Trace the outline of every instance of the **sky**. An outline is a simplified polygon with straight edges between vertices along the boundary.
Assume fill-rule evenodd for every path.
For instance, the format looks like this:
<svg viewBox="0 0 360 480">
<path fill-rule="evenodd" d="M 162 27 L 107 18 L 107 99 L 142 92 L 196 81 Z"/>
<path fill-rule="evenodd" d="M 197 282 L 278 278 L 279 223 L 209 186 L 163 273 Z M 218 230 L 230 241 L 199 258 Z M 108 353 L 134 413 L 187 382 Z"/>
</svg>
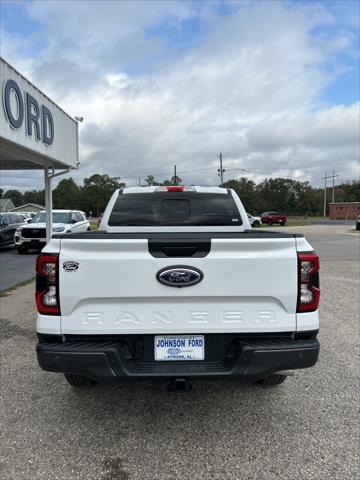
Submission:
<svg viewBox="0 0 360 480">
<path fill-rule="evenodd" d="M 114 1 L 0 0 L 0 54 L 71 115 L 85 117 L 80 126 L 80 170 L 70 174 L 78 182 L 94 173 L 105 173 L 120 177 L 129 185 L 136 185 L 150 173 L 158 180 L 170 178 L 175 164 L 179 175 L 186 184 L 218 185 L 219 152 L 224 156 L 225 180 L 245 176 L 259 182 L 265 178 L 280 176 L 309 182 L 316 187 L 322 185 L 325 171 L 338 173 L 337 182 L 359 179 L 360 88 L 359 83 L 359 1 L 345 0 L 302 1 L 249 0 L 237 1 Z M 42 172 L 1 172 L 2 188 L 43 188 Z"/>
</svg>

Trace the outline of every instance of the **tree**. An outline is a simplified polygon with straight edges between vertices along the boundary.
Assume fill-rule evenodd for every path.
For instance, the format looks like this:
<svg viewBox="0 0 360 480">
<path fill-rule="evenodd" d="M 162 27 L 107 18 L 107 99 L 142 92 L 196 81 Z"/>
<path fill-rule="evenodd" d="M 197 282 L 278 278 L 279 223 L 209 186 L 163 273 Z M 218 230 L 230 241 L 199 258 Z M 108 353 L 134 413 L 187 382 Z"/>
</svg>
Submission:
<svg viewBox="0 0 360 480">
<path fill-rule="evenodd" d="M 173 175 L 170 180 L 164 180 L 160 185 L 166 186 L 177 185 L 182 182 L 182 179 L 180 177 Z"/>
<path fill-rule="evenodd" d="M 102 212 L 103 212 L 111 196 L 116 189 L 125 187 L 125 183 L 121 182 L 119 177 L 111 177 L 106 174 L 103 175 L 95 174 L 90 177 L 84 179 L 84 185 L 80 190 L 80 203 L 83 210 L 87 213 L 91 212 L 97 216 Z"/>
<path fill-rule="evenodd" d="M 21 205 L 24 203 L 23 198 L 23 194 L 19 191 L 15 189 L 10 189 L 12 190 L 7 190 L 3 196 L 3 198 L 9 199 L 12 200 L 12 201 L 16 207 Z"/>
<path fill-rule="evenodd" d="M 153 175 L 148 175 L 148 176 L 145 180 L 148 186 L 166 186 L 177 185 L 182 182 L 182 179 L 181 178 L 177 176 L 175 178 L 175 175 L 171 177 L 171 180 L 167 179 L 162 182 L 156 182 Z"/>
<path fill-rule="evenodd" d="M 145 177 L 145 182 L 147 185 L 148 186 L 157 186 L 161 184 L 157 182 L 156 182 L 153 175 L 148 175 L 146 179 Z"/>
<path fill-rule="evenodd" d="M 3 196 L 4 191 L 1 187 L 0 189 L 0 199 L 4 197 Z"/>
<path fill-rule="evenodd" d="M 45 190 L 38 190 L 40 191 L 34 190 L 30 190 L 32 191 L 26 191 L 23 196 L 23 201 L 25 204 L 28 203 L 35 203 L 40 205 L 44 205 L 45 203 Z"/>
<path fill-rule="evenodd" d="M 342 201 L 348 202 L 355 201 L 360 201 L 360 181 L 353 181 L 351 182 L 347 182 L 339 185 L 335 187 L 335 201 L 341 202 Z"/>
<path fill-rule="evenodd" d="M 257 212 L 257 199 L 255 193 L 255 189 L 256 185 L 253 181 L 246 178 L 246 177 L 242 177 L 237 180 L 233 179 L 228 181 L 223 184 L 223 187 L 228 188 L 234 189 L 239 196 L 246 210 L 250 213 Z"/>
<path fill-rule="evenodd" d="M 53 191 L 53 202 L 54 208 L 65 209 L 80 209 L 80 188 L 72 178 L 61 180 L 57 186 Z"/>
<path fill-rule="evenodd" d="M 297 182 L 291 179 L 279 178 L 264 179 L 256 188 L 260 202 L 261 210 L 276 210 L 288 214 L 295 213 L 296 209 L 298 192 L 297 193 L 296 186 Z"/>
</svg>

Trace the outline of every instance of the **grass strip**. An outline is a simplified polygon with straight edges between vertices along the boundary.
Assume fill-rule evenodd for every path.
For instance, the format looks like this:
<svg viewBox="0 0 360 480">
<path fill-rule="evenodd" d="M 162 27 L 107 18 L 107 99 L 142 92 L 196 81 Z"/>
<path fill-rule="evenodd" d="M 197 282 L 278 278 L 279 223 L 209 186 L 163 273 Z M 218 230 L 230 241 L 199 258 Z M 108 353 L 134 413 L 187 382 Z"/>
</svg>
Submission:
<svg viewBox="0 0 360 480">
<path fill-rule="evenodd" d="M 0 298 L 8 296 L 10 293 L 18 288 L 29 284 L 35 281 L 35 277 L 30 277 L 32 278 L 23 281 L 1 292 L 0 293 Z"/>
</svg>

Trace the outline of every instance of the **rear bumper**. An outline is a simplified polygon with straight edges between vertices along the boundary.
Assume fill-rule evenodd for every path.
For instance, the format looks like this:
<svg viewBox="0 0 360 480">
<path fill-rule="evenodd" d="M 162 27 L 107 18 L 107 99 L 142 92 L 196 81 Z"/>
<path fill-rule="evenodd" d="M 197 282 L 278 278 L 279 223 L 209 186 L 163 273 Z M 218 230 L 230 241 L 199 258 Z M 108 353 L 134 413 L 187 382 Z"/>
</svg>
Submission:
<svg viewBox="0 0 360 480">
<path fill-rule="evenodd" d="M 60 338 L 41 337 L 37 347 L 37 356 L 40 367 L 47 371 L 80 374 L 97 381 L 138 380 L 167 380 L 179 377 L 195 379 L 231 379 L 243 381 L 257 381 L 272 373 L 283 370 L 306 368 L 314 365 L 317 361 L 319 353 L 319 343 L 315 337 L 306 339 L 277 338 L 269 337 L 257 338 L 226 334 L 205 334 L 205 357 L 204 361 L 172 362 L 155 362 L 154 357 L 154 335 L 129 335 L 102 339 L 98 337 L 82 339 L 74 338 L 64 342 L 54 341 Z"/>
</svg>

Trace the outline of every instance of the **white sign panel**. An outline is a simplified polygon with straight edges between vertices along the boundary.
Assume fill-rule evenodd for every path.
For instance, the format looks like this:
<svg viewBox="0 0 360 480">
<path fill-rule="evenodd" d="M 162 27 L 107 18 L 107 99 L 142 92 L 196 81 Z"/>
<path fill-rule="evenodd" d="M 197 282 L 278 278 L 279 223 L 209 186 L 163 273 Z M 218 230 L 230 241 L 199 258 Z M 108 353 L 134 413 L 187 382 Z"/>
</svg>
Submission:
<svg viewBox="0 0 360 480">
<path fill-rule="evenodd" d="M 16 144 L 37 154 L 48 158 L 50 164 L 68 166 L 77 169 L 78 159 L 78 149 L 77 126 L 76 122 L 38 89 L 2 59 L 0 57 L 0 72 L 2 100 L 0 108 L 0 137 Z"/>
</svg>

